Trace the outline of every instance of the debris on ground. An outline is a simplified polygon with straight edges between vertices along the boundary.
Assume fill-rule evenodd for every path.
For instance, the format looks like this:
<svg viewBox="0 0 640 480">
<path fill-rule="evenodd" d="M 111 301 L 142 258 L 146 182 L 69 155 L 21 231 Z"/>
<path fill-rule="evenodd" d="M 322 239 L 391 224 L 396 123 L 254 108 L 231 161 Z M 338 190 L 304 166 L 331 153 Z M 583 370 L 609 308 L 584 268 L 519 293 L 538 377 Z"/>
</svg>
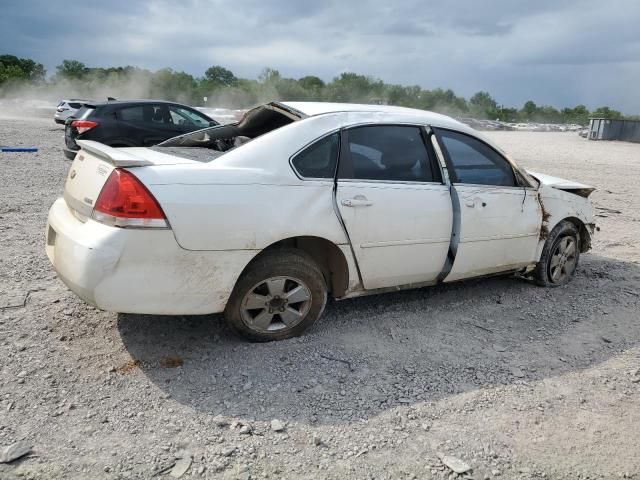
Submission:
<svg viewBox="0 0 640 480">
<path fill-rule="evenodd" d="M 171 468 L 170 476 L 174 478 L 181 478 L 189 469 L 192 463 L 192 456 L 189 454 L 185 454 L 183 457 L 176 461 L 176 462 L 172 469 Z"/>
<path fill-rule="evenodd" d="M 272 420 L 270 425 L 272 430 L 276 432 L 280 432 L 284 431 L 285 427 L 284 423 L 279 420 L 275 419 L 273 420 Z"/>
<path fill-rule="evenodd" d="M 31 444 L 26 441 L 20 441 L 5 447 L 0 450 L 0 463 L 8 463 L 13 461 L 26 455 L 31 452 L 32 448 Z"/>
<path fill-rule="evenodd" d="M 467 472 L 471 470 L 471 466 L 462 460 L 456 457 L 450 455 L 446 455 L 442 453 L 437 453 L 438 457 L 443 464 L 447 467 L 454 472 L 458 474 L 462 474 Z"/>
</svg>

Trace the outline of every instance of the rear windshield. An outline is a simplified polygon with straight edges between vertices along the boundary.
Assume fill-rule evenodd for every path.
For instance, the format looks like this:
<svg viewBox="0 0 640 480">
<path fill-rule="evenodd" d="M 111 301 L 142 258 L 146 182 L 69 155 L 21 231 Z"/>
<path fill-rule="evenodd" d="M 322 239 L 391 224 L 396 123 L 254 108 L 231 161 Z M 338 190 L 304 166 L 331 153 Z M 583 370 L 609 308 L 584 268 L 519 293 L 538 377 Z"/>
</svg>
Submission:
<svg viewBox="0 0 640 480">
<path fill-rule="evenodd" d="M 73 115 L 74 118 L 79 119 L 85 119 L 89 117 L 94 111 L 95 110 L 93 107 L 85 106 L 80 106 L 80 107 Z"/>
</svg>

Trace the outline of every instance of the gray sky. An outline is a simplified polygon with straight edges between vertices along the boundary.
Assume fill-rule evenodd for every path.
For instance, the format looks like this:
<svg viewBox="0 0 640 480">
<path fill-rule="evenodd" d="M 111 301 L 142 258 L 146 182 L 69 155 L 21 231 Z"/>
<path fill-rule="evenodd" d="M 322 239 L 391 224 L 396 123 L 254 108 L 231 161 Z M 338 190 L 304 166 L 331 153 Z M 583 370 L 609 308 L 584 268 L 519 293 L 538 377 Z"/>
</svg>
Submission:
<svg viewBox="0 0 640 480">
<path fill-rule="evenodd" d="M 393 0 L 384 2 L 369 0 L 334 1 L 278 0 L 152 0 L 141 2 L 130 0 L 100 1 L 0 0 L 0 52 L 31 58 L 44 64 L 50 74 L 63 59 L 77 59 L 90 66 L 133 65 L 153 69 L 168 67 L 201 76 L 207 67 L 218 63 L 232 70 L 237 76 L 256 78 L 264 67 L 278 68 L 282 75 L 296 78 L 312 73 L 328 81 L 345 70 L 373 76 L 388 82 L 432 88 L 449 88 L 467 97 L 480 90 L 488 90 L 499 102 L 509 106 L 520 106 L 527 100 L 562 107 L 584 103 L 590 108 L 607 105 L 627 113 L 640 113 L 640 0 L 540 0 L 534 1 L 500 0 L 489 1 L 459 0 L 429 2 L 422 0 Z"/>
</svg>

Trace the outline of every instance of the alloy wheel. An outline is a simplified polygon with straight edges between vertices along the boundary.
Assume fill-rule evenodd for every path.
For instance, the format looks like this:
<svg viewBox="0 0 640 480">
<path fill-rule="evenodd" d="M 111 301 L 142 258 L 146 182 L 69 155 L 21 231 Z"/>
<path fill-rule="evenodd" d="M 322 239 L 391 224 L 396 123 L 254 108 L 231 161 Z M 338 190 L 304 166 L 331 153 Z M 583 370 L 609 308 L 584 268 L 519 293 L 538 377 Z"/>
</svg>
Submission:
<svg viewBox="0 0 640 480">
<path fill-rule="evenodd" d="M 303 320 L 309 311 L 312 299 L 311 290 L 300 280 L 286 275 L 269 278 L 254 285 L 244 296 L 241 303 L 241 317 L 246 326 L 257 332 L 273 332 L 293 328 Z"/>
<path fill-rule="evenodd" d="M 568 236 L 564 236 L 557 244 L 551 256 L 549 267 L 549 277 L 553 283 L 563 283 L 574 273 L 577 261 L 577 243 L 574 237 Z"/>
</svg>

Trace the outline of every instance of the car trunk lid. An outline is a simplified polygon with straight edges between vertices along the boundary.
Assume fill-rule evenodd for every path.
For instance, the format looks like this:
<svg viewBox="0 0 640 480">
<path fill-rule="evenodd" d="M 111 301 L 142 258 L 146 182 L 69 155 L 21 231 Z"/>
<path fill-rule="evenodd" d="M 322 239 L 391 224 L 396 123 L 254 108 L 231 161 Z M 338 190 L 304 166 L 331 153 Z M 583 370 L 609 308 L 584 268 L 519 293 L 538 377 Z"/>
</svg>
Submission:
<svg viewBox="0 0 640 480">
<path fill-rule="evenodd" d="M 83 140 L 76 141 L 81 148 L 73 161 L 65 182 L 64 197 L 67 204 L 80 220 L 84 221 L 91 216 L 96 201 L 111 172 L 116 168 L 125 168 L 129 169 L 138 167 L 198 163 L 192 160 L 164 154 L 144 148 L 113 148 L 95 141 Z"/>
</svg>

